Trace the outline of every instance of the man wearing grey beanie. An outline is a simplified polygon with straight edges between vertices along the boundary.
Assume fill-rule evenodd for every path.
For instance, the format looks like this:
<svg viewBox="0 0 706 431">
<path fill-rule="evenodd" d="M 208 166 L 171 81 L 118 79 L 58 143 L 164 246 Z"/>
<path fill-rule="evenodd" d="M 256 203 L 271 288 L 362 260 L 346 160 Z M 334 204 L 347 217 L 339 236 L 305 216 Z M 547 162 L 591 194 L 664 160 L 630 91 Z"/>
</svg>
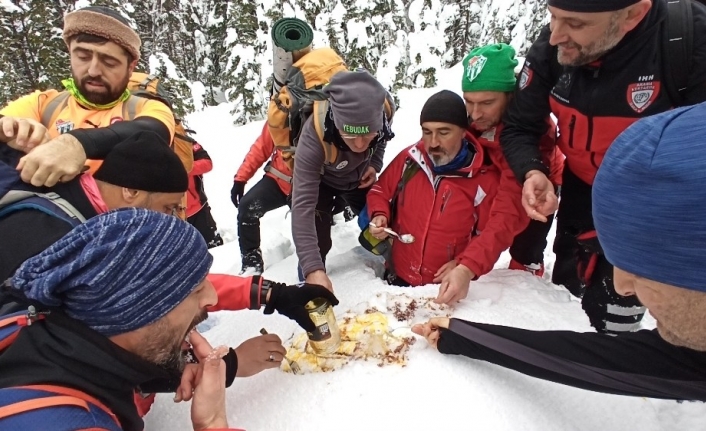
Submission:
<svg viewBox="0 0 706 431">
<path fill-rule="evenodd" d="M 387 98 L 389 106 L 394 106 L 389 94 L 379 82 L 366 71 L 350 72 L 340 72 L 334 76 L 324 90 L 329 97 L 323 120 L 323 139 L 319 138 L 317 131 L 319 117 L 315 114 L 308 119 L 303 128 L 296 152 L 293 176 L 292 205 L 292 230 L 302 278 L 308 282 L 322 285 L 332 290 L 332 283 L 326 274 L 325 258 L 332 245 L 330 233 L 335 207 L 349 207 L 353 214 L 357 214 L 365 204 L 366 195 L 382 168 L 386 142 L 394 136 L 390 129 L 390 119 L 383 110 Z"/>
</svg>

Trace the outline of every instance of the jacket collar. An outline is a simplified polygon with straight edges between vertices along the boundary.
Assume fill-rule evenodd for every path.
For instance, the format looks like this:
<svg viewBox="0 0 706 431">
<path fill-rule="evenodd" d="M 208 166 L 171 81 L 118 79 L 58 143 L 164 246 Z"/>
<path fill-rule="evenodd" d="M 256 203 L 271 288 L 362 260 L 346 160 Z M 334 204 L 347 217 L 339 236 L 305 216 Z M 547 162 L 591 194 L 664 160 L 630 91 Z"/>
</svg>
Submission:
<svg viewBox="0 0 706 431">
<path fill-rule="evenodd" d="M 421 170 L 425 173 L 432 184 L 434 184 L 436 177 L 472 177 L 477 174 L 483 164 L 485 153 L 483 148 L 475 137 L 467 130 L 464 137 L 467 141 L 473 154 L 471 162 L 468 166 L 455 172 L 441 175 L 435 175 L 432 169 L 433 164 L 426 151 L 422 140 L 408 149 L 408 157 L 418 164 Z"/>
</svg>

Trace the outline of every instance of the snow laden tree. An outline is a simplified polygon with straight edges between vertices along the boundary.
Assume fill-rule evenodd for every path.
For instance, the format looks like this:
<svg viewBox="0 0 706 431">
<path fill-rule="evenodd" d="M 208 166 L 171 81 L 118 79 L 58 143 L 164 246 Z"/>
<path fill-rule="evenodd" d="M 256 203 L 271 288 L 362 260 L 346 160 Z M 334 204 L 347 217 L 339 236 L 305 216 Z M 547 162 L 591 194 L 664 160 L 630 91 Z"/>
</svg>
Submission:
<svg viewBox="0 0 706 431">
<path fill-rule="evenodd" d="M 35 90 L 43 90 L 49 88 L 63 88 L 60 80 L 69 77 L 67 50 L 61 36 L 63 24 L 63 5 L 59 2 L 48 0 L 26 0 L 24 1 L 3 2 L 0 8 L 2 12 L 0 16 L 0 38 L 3 48 L 0 59 L 3 65 L 0 85 L 2 104 Z"/>
<path fill-rule="evenodd" d="M 234 2 L 229 4 L 228 19 L 228 35 L 225 41 L 229 55 L 223 82 L 227 99 L 235 105 L 232 111 L 235 124 L 242 124 L 263 118 L 266 107 L 265 103 L 268 95 L 260 84 L 267 78 L 262 76 L 260 63 L 265 57 L 267 45 L 265 41 L 266 34 L 260 28 L 260 22 L 258 16 L 258 7 L 264 17 L 264 10 L 254 2 Z"/>
<path fill-rule="evenodd" d="M 446 0 L 442 6 L 446 20 L 446 46 L 447 50 L 444 55 L 443 59 L 445 67 L 451 67 L 460 62 L 473 48 L 477 47 L 481 29 L 480 23 L 483 2 L 479 0 Z"/>
<path fill-rule="evenodd" d="M 517 51 L 519 55 L 524 55 L 538 35 L 547 20 L 546 0 L 530 0 L 510 2 L 499 0 L 489 0 L 483 12 L 480 24 L 482 29 L 477 45 L 482 45 L 501 42 L 511 44 Z"/>
</svg>

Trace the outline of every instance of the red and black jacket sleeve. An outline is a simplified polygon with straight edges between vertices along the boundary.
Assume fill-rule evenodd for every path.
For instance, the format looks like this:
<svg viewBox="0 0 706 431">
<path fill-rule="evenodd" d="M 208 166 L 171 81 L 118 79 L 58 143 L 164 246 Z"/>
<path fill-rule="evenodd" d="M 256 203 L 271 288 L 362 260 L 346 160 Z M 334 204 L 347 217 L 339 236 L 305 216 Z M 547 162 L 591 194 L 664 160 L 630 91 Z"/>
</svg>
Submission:
<svg viewBox="0 0 706 431">
<path fill-rule="evenodd" d="M 208 311 L 219 311 L 226 310 L 233 311 L 245 309 L 251 309 L 256 310 L 265 304 L 261 303 L 262 284 L 266 280 L 258 276 L 243 277 L 225 274 L 208 274 L 206 279 L 213 284 L 218 296 L 218 302 L 215 306 L 210 307 Z"/>
<path fill-rule="evenodd" d="M 539 170 L 549 176 L 549 169 L 543 162 L 539 146 L 540 140 L 547 130 L 546 119 L 551 114 L 550 99 L 550 92 L 555 84 L 552 75 L 553 62 L 556 58 L 556 48 L 549 44 L 550 29 L 547 25 L 542 31 L 539 37 L 532 46 L 526 58 L 514 96 L 510 102 L 503 118 L 504 127 L 500 136 L 500 143 L 506 159 L 520 183 L 524 182 L 526 173 L 532 170 Z"/>
<path fill-rule="evenodd" d="M 612 394 L 667 399 L 706 401 L 706 353 L 672 345 L 663 340 L 656 331 L 645 330 L 623 334 L 614 337 L 596 333 L 580 333 L 569 331 L 533 331 L 502 326 L 474 323 L 452 318 L 448 330 L 443 329 L 438 344 L 440 353 L 462 355 L 496 364 L 533 377 L 587 390 Z"/>
</svg>

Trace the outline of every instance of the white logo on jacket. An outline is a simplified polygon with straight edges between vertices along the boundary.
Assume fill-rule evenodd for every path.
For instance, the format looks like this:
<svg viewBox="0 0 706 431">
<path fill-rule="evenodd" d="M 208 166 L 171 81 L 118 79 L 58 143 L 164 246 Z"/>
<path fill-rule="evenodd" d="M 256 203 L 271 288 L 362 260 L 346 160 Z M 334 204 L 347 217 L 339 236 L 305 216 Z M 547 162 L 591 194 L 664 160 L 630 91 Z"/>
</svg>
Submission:
<svg viewBox="0 0 706 431">
<path fill-rule="evenodd" d="M 337 171 L 338 170 L 342 169 L 348 165 L 348 161 L 345 160 L 341 162 L 336 166 Z"/>
</svg>

